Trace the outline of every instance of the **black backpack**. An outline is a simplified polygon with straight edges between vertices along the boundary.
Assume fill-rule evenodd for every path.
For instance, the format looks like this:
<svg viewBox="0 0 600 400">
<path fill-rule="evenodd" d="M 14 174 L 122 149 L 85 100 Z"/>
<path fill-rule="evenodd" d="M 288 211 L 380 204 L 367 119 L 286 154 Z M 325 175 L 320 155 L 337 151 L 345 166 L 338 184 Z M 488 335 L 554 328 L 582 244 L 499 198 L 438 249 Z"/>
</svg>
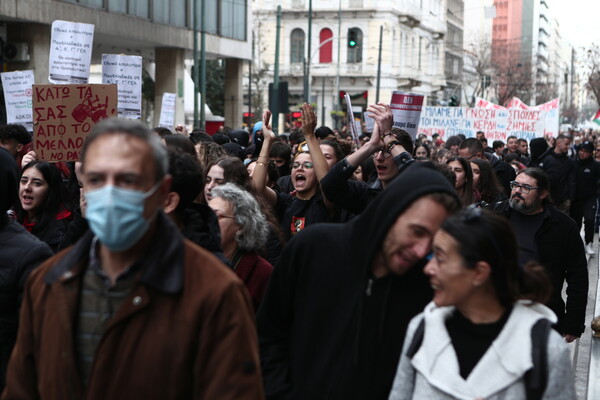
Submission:
<svg viewBox="0 0 600 400">
<path fill-rule="evenodd" d="M 547 349 L 549 333 L 551 329 L 551 322 L 546 319 L 540 319 L 534 325 L 531 330 L 532 354 L 533 367 L 524 376 L 527 396 L 527 400 L 538 400 L 542 399 L 547 384 L 548 374 L 548 368 Z M 406 352 L 406 356 L 412 359 L 421 346 L 423 339 L 425 326 L 423 318 L 417 328 L 410 344 Z"/>
</svg>

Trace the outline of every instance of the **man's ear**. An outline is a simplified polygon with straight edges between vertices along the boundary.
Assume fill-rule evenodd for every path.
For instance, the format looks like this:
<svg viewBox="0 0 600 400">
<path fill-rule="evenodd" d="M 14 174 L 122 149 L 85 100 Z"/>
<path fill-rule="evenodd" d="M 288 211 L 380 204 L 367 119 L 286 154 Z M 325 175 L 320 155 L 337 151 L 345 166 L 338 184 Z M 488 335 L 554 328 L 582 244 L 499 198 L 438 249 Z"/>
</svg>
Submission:
<svg viewBox="0 0 600 400">
<path fill-rule="evenodd" d="M 180 202 L 180 197 L 178 193 L 174 192 L 169 192 L 166 197 L 166 199 L 164 205 L 164 210 L 166 214 L 170 214 L 174 212 L 177 208 Z"/>
<path fill-rule="evenodd" d="M 548 191 L 546 190 L 539 190 L 539 192 L 538 197 L 543 200 L 544 199 L 548 197 Z"/>
</svg>

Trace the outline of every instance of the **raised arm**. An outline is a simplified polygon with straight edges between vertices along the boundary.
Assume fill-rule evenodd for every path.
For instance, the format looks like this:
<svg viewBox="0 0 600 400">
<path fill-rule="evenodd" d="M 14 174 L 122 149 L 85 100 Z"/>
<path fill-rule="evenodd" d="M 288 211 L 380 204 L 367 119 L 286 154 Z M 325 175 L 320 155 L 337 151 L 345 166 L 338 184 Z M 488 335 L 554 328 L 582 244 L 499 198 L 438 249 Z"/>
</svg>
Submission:
<svg viewBox="0 0 600 400">
<path fill-rule="evenodd" d="M 314 132 L 317 124 L 316 114 L 310 105 L 305 103 L 302 107 L 302 114 L 303 134 L 308 146 L 317 179 L 320 182 L 325 176 L 329 170 L 329 166 L 323 154 Z M 334 210 L 334 204 L 327 200 L 325 195 L 320 188 L 325 205 L 329 213 L 332 214 Z"/>
<path fill-rule="evenodd" d="M 269 110 L 264 110 L 263 115 L 262 134 L 264 138 L 263 145 L 257 160 L 253 175 L 252 184 L 255 190 L 264 196 L 267 201 L 273 206 L 277 203 L 277 194 L 271 189 L 267 185 L 269 154 L 271 146 L 275 137 L 270 125 L 271 113 Z M 260 131 L 256 133 L 258 135 Z"/>
</svg>

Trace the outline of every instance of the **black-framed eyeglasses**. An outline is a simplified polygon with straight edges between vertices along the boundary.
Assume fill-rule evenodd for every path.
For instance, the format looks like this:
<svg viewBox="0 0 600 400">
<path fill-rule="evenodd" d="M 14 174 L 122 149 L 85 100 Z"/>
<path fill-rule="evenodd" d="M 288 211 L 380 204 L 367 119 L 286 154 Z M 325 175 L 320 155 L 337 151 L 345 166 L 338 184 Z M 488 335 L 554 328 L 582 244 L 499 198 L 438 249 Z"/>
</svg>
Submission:
<svg viewBox="0 0 600 400">
<path fill-rule="evenodd" d="M 312 169 L 313 167 L 313 163 L 311 162 L 306 161 L 302 163 L 298 162 L 294 162 L 292 165 L 292 169 L 297 169 L 301 166 L 305 169 Z"/>
<path fill-rule="evenodd" d="M 515 181 L 510 181 L 510 186 L 511 190 L 521 189 L 522 194 L 528 194 L 531 190 L 538 189 L 544 189 L 540 187 L 532 187 L 528 185 L 522 185 Z"/>
<path fill-rule="evenodd" d="M 391 157 L 392 155 L 390 152 L 385 149 L 381 149 L 379 150 L 374 152 L 372 155 L 373 158 L 377 158 L 379 155 L 381 153 L 384 159 L 387 159 Z"/>
</svg>

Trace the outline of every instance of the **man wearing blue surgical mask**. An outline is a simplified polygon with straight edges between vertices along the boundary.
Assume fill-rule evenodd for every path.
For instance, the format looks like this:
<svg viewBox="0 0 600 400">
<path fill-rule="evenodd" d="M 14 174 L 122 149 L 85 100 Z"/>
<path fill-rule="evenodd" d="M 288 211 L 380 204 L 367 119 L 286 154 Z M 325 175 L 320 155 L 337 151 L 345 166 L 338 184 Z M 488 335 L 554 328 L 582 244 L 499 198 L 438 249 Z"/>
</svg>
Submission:
<svg viewBox="0 0 600 400">
<path fill-rule="evenodd" d="M 166 150 L 148 129 L 137 121 L 110 119 L 98 124 L 87 139 L 81 154 L 84 191 L 87 205 L 86 214 L 91 230 L 74 245 L 50 259 L 32 274 L 25 292 L 20 330 L 10 363 L 5 396 L 9 398 L 80 398 L 95 399 L 118 398 L 185 398 L 262 399 L 262 390 L 252 306 L 242 282 L 226 267 L 207 251 L 184 239 L 178 229 L 161 211 L 170 187 Z"/>
</svg>

